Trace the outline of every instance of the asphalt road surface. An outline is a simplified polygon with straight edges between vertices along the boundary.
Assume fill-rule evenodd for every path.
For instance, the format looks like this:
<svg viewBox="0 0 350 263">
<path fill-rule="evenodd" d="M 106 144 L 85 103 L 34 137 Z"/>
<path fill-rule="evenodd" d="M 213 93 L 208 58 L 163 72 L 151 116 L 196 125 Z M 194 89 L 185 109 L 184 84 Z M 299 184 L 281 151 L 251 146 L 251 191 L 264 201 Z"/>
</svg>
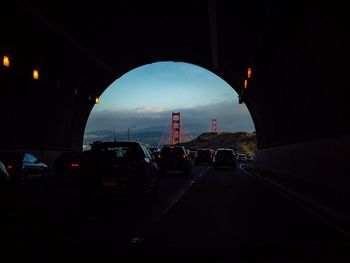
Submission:
<svg viewBox="0 0 350 263">
<path fill-rule="evenodd" d="M 208 165 L 193 166 L 192 176 L 186 176 L 180 173 L 169 173 L 161 178 L 159 194 L 155 197 L 132 198 L 124 193 L 100 188 L 90 195 L 83 195 L 81 189 L 53 180 L 47 184 L 33 182 L 25 185 L 13 186 L 11 190 L 11 206 L 8 212 L 0 214 L 2 250 L 13 253 L 24 252 L 28 255 L 49 259 L 56 255 L 76 255 L 102 257 L 107 255 L 116 259 L 122 255 L 137 259 L 149 256 L 154 262 L 158 256 L 166 262 L 175 261 L 186 262 L 185 258 L 202 262 L 207 260 L 211 262 L 279 262 L 319 262 L 323 259 L 348 262 L 349 241 L 335 230 L 303 209 L 242 170 L 220 169 L 214 170 Z"/>
</svg>

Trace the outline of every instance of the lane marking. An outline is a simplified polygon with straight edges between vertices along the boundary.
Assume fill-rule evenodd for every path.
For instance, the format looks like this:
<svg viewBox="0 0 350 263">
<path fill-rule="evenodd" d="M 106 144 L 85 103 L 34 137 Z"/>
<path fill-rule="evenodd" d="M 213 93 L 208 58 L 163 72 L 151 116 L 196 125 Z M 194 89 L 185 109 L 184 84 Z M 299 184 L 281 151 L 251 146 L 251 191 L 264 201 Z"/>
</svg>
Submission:
<svg viewBox="0 0 350 263">
<path fill-rule="evenodd" d="M 182 197 L 188 192 L 189 192 L 190 189 L 198 180 L 200 178 L 212 167 L 209 166 L 197 176 L 191 180 L 190 180 L 188 185 L 179 193 L 177 195 L 172 201 L 170 205 L 162 212 L 160 217 L 162 217 L 166 215 L 175 205 L 175 204 L 179 202 Z"/>
<path fill-rule="evenodd" d="M 170 203 L 170 205 L 168 206 L 161 212 L 156 216 L 153 215 L 152 218 L 145 219 L 143 223 L 141 228 L 144 229 L 146 225 L 153 224 L 158 221 L 170 211 L 180 200 L 184 195 L 188 193 L 191 188 L 198 180 L 200 178 L 212 167 L 208 166 L 198 175 L 191 178 L 185 187 L 178 193 L 175 196 Z M 141 244 L 144 242 L 144 238 L 141 236 L 144 236 L 144 230 L 140 230 L 142 231 L 134 235 L 132 235 L 133 237 L 129 240 L 129 244 L 138 245 L 136 244 Z"/>
<path fill-rule="evenodd" d="M 288 189 L 280 190 L 284 187 L 282 185 L 274 182 L 273 181 L 263 177 L 264 176 L 259 175 L 249 172 L 244 168 L 242 164 L 239 167 L 242 171 L 251 176 L 255 178 L 266 186 L 282 195 L 285 199 L 302 208 L 316 217 L 334 229 L 339 233 L 349 239 L 350 239 L 350 232 L 340 226 L 331 219 L 329 219 L 315 209 L 303 203 L 298 200 L 304 199 L 304 202 L 313 202 L 315 207 L 318 207 L 318 209 L 323 210 L 322 207 L 315 202 L 311 200 L 304 198 L 292 190 Z M 326 213 L 328 212 L 323 212 Z"/>
</svg>

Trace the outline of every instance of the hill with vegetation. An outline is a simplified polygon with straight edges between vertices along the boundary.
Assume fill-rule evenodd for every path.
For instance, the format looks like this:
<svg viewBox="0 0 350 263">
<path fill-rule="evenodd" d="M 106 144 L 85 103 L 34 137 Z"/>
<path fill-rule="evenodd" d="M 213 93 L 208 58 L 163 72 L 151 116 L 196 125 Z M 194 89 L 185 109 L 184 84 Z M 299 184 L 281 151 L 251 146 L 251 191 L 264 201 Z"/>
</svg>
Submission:
<svg viewBox="0 0 350 263">
<path fill-rule="evenodd" d="M 208 133 L 203 133 L 196 138 L 190 141 L 180 144 L 191 150 L 197 150 L 201 148 L 209 148 L 215 150 L 218 148 L 232 148 L 238 153 L 247 153 L 251 154 L 255 153 L 256 149 L 256 136 L 255 132 L 206 132 Z"/>
</svg>

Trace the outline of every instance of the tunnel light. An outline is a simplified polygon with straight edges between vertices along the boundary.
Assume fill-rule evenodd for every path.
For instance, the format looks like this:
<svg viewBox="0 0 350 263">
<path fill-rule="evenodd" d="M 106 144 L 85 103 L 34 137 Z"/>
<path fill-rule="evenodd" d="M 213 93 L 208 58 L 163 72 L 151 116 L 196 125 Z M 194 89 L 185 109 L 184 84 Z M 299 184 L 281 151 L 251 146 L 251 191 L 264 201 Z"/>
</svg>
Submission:
<svg viewBox="0 0 350 263">
<path fill-rule="evenodd" d="M 33 72 L 33 79 L 38 80 L 39 78 L 39 71 L 36 69 L 34 69 Z"/>
<path fill-rule="evenodd" d="M 251 78 L 251 75 L 252 71 L 251 67 L 248 67 L 247 72 L 247 77 L 250 78 Z"/>
<path fill-rule="evenodd" d="M 97 96 L 95 99 L 95 104 L 99 104 L 99 98 Z"/>
<path fill-rule="evenodd" d="M 247 89 L 248 81 L 246 78 L 244 81 L 244 89 Z"/>
<path fill-rule="evenodd" d="M 2 61 L 3 66 L 8 68 L 9 66 L 10 68 L 10 58 L 8 56 L 4 55 Z"/>
</svg>

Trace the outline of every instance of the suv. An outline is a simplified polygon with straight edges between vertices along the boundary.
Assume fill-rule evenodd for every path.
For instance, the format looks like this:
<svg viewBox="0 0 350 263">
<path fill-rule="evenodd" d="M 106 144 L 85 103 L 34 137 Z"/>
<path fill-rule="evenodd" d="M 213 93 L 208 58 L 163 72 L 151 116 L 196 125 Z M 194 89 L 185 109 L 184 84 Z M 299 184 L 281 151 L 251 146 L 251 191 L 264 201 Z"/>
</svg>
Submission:
<svg viewBox="0 0 350 263">
<path fill-rule="evenodd" d="M 166 172 L 170 170 L 177 171 L 182 171 L 187 175 L 191 174 L 192 167 L 191 164 L 191 160 L 189 156 L 187 151 L 184 146 L 164 146 L 161 151 L 160 156 L 159 163 L 161 174 L 166 174 Z"/>
<path fill-rule="evenodd" d="M 154 158 L 146 146 L 137 142 L 100 142 L 92 145 L 91 150 L 83 152 L 78 160 L 74 161 L 75 172 L 73 175 L 75 182 L 81 185 L 87 185 L 100 186 L 108 188 L 112 187 L 118 189 L 126 188 L 131 194 L 145 194 L 149 193 L 154 194 L 158 191 L 159 174 L 159 170 Z"/>
<path fill-rule="evenodd" d="M 213 168 L 215 169 L 218 167 L 232 167 L 232 169 L 236 170 L 237 168 L 237 164 L 236 157 L 235 153 L 233 149 L 225 148 L 220 148 L 216 150 L 213 159 Z"/>
</svg>

